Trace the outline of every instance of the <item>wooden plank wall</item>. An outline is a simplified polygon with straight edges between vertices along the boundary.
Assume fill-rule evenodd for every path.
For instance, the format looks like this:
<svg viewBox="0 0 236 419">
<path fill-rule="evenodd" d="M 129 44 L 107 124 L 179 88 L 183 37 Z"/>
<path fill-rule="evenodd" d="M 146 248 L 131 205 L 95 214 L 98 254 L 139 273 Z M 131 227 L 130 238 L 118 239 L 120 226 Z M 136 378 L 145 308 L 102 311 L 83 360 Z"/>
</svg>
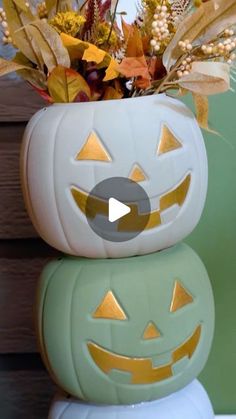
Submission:
<svg viewBox="0 0 236 419">
<path fill-rule="evenodd" d="M 19 175 L 19 157 L 21 140 L 24 129 L 29 118 L 35 111 L 45 105 L 29 87 L 15 80 L 0 80 L 0 419 L 46 419 L 50 401 L 56 389 L 45 370 L 38 353 L 34 332 L 33 317 L 33 309 L 37 279 L 43 267 L 49 258 L 57 256 L 57 252 L 49 247 L 39 239 L 26 213 L 21 193 Z"/>
</svg>

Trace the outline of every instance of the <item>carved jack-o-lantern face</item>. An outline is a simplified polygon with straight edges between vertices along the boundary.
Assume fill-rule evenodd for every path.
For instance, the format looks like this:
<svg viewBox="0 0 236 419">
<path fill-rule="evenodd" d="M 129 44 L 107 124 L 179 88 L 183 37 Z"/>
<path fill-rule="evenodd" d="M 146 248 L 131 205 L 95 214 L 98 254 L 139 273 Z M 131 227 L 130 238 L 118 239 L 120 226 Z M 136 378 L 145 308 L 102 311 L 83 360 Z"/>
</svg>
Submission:
<svg viewBox="0 0 236 419">
<path fill-rule="evenodd" d="M 25 135 L 23 150 L 23 181 L 26 203 L 33 222 L 40 235 L 53 246 L 68 254 L 96 258 L 133 256 L 153 252 L 173 245 L 189 234 L 198 222 L 204 205 L 207 185 L 207 164 L 204 143 L 200 130 L 191 112 L 181 103 L 173 99 L 160 95 L 133 99 L 66 105 L 55 105 L 36 115 L 29 125 Z M 88 194 L 99 183 L 112 177 L 120 177 L 132 179 L 143 187 L 150 201 L 151 210 L 149 221 L 144 231 L 136 237 L 124 243 L 109 242 L 96 235 L 89 225 L 85 215 L 85 206 Z M 117 231 L 126 232 L 132 225 L 132 218 L 136 212 L 138 218 L 143 217 L 134 204 L 133 211 L 117 223 Z M 97 216 L 104 216 L 108 210 L 95 195 L 94 202 Z"/>
<path fill-rule="evenodd" d="M 171 378 L 174 374 L 173 367 L 177 362 L 186 359 L 191 359 L 194 354 L 201 337 L 201 324 L 198 324 L 195 329 L 188 338 L 177 347 L 171 350 L 164 355 L 169 355 L 170 361 L 159 366 L 153 365 L 152 357 L 147 358 L 135 357 L 129 357 L 114 353 L 100 346 L 93 342 L 88 342 L 87 346 L 92 357 L 97 366 L 107 375 L 114 370 L 120 370 L 128 373 L 132 376 L 130 382 L 133 384 L 151 384 Z M 111 320 L 128 320 L 128 316 L 121 307 L 114 295 L 112 291 L 108 291 L 101 303 L 94 313 L 93 318 L 97 318 Z M 193 296 L 184 288 L 180 281 L 176 280 L 174 284 L 173 293 L 170 307 L 169 309 L 170 313 L 175 312 L 185 306 L 194 302 Z M 161 338 L 161 333 L 153 321 L 149 321 L 140 339 L 147 340 Z M 159 355 L 154 353 L 154 356 Z"/>
<path fill-rule="evenodd" d="M 160 197 L 149 197 L 155 198 L 157 203 L 159 200 L 159 209 L 155 209 L 148 214 L 142 214 L 139 209 L 137 203 L 133 204 L 127 203 L 131 209 L 130 214 L 124 218 L 122 217 L 117 224 L 117 232 L 123 232 L 125 233 L 137 230 L 142 218 L 148 219 L 145 229 L 148 230 L 165 225 L 165 214 L 172 212 L 173 220 L 167 219 L 168 224 L 175 219 L 182 206 L 185 202 L 189 189 L 191 178 L 191 173 L 187 173 L 178 185 L 175 185 L 168 191 Z M 113 162 L 110 155 L 96 133 L 92 131 L 82 148 L 80 152 L 76 155 L 75 160 L 80 161 L 87 161 L 91 160 L 99 162 Z M 157 157 L 174 151 L 183 147 L 168 126 L 164 124 L 161 129 L 161 136 L 158 142 L 156 153 Z M 97 197 L 90 197 L 91 208 L 89 210 L 90 216 L 94 218 L 98 216 L 102 216 L 107 217 L 109 212 L 108 203 Z M 75 201 L 80 210 L 86 215 L 86 205 L 88 198 L 88 193 L 73 185 L 71 191 Z M 133 181 L 141 183 L 141 182 L 148 181 L 148 177 L 140 165 L 134 163 L 127 177 Z"/>
<path fill-rule="evenodd" d="M 203 368 L 209 352 L 213 334 L 214 312 L 212 293 L 207 274 L 200 260 L 192 250 L 183 244 L 165 251 L 137 258 L 101 261 L 69 258 L 50 264 L 42 274 L 39 320 L 39 327 L 42 351 L 49 369 L 57 383 L 69 393 L 77 397 L 95 402 L 113 404 L 127 404 L 164 397 L 189 383 Z"/>
</svg>

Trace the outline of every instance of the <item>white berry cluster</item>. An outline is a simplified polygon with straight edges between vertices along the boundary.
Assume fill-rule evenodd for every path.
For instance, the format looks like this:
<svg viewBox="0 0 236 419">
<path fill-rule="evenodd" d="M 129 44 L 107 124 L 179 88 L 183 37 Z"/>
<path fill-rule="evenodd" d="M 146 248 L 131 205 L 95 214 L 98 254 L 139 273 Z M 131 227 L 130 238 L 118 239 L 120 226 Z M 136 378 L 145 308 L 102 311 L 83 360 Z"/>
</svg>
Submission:
<svg viewBox="0 0 236 419">
<path fill-rule="evenodd" d="M 178 46 L 179 44 L 179 46 L 183 52 L 191 52 L 193 48 L 193 46 L 188 39 L 187 39 L 183 41 L 179 41 Z"/>
<path fill-rule="evenodd" d="M 217 57 L 222 57 L 228 64 L 232 64 L 235 59 L 236 59 L 236 53 L 235 55 L 234 51 L 236 48 L 236 39 L 234 30 L 230 29 L 226 29 L 224 33 L 224 41 L 223 38 L 220 42 L 216 43 L 211 43 L 207 45 L 202 45 L 201 49 L 205 55 Z"/>
<path fill-rule="evenodd" d="M 195 58 L 194 56 L 190 56 L 183 60 L 177 72 L 177 74 L 178 78 L 182 78 L 181 77 L 189 74 L 192 68 L 192 62 L 193 62 Z"/>
<path fill-rule="evenodd" d="M 163 45 L 166 45 L 166 41 L 169 39 L 170 35 L 169 25 L 170 21 L 170 13 L 168 12 L 168 8 L 165 2 L 164 0 L 162 6 L 157 6 L 153 19 L 152 26 L 152 34 L 153 36 L 150 42 L 151 45 L 154 51 L 158 53 L 161 49 Z"/>
<path fill-rule="evenodd" d="M 46 3 L 45 1 L 42 2 L 37 5 L 37 12 L 40 19 L 43 19 L 48 17 L 48 13 Z"/>
<path fill-rule="evenodd" d="M 12 39 L 10 35 L 10 34 L 6 17 L 6 14 L 3 8 L 0 8 L 0 25 L 2 28 L 3 37 L 2 38 L 2 42 L 5 44 L 10 44 L 12 43 Z"/>
</svg>

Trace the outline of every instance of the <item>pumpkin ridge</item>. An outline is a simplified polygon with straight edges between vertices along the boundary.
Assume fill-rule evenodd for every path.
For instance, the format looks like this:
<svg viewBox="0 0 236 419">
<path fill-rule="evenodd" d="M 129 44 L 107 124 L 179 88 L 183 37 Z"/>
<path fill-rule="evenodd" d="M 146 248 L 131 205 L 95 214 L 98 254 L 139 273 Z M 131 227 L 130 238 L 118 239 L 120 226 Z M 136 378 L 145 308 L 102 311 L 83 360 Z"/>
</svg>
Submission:
<svg viewBox="0 0 236 419">
<path fill-rule="evenodd" d="M 72 340 L 73 320 L 73 316 L 72 318 L 73 312 L 72 314 L 73 308 L 73 303 L 75 292 L 75 290 L 77 286 L 77 282 L 79 282 L 79 278 L 84 269 L 83 266 L 80 266 L 80 268 L 77 273 L 75 277 L 75 281 L 72 288 L 71 297 L 71 304 L 69 316 L 69 321 L 70 329 L 69 327 L 70 333 L 70 340 L 69 338 L 70 344 L 70 348 L 72 364 L 74 372 L 74 375 L 76 379 L 78 387 L 78 393 L 81 393 L 83 398 L 86 399 L 84 390 L 82 389 L 77 372 L 77 369 L 75 365 L 75 361 L 72 344 Z"/>
<path fill-rule="evenodd" d="M 62 122 L 69 112 L 69 110 L 67 110 L 63 115 L 63 112 L 61 116 L 58 120 L 58 122 L 55 128 L 54 138 L 53 149 L 53 183 L 54 189 L 53 187 L 54 193 L 54 197 L 57 210 L 57 215 L 59 220 L 59 224 L 61 227 L 65 240 L 70 251 L 75 252 L 75 249 L 73 249 L 68 239 L 63 223 L 63 218 L 60 212 L 59 208 L 59 204 L 56 191 L 56 179 L 55 172 L 56 162 L 55 153 L 57 136 L 60 126 Z"/>
<path fill-rule="evenodd" d="M 47 285 L 45 291 L 44 289 L 43 297 L 43 301 L 42 308 L 40 311 L 40 325 L 36 322 L 36 334 L 39 347 L 42 345 L 42 352 L 41 354 L 46 367 L 54 382 L 60 387 L 60 384 L 55 375 L 52 368 L 51 368 L 49 359 L 45 344 L 44 328 L 43 323 L 44 314 L 46 302 L 46 298 L 50 284 L 53 279 L 53 277 L 57 271 L 58 271 L 61 266 L 63 262 L 63 260 L 60 261 L 60 262 L 53 271 L 49 277 L 47 281 Z"/>
</svg>

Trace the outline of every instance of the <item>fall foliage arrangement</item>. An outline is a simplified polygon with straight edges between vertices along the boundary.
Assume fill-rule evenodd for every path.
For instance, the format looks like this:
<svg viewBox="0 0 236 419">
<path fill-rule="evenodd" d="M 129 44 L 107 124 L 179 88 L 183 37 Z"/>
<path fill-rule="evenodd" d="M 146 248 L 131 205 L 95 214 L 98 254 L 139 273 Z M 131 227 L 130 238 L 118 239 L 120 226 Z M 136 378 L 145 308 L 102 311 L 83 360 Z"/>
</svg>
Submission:
<svg viewBox="0 0 236 419">
<path fill-rule="evenodd" d="M 15 56 L 10 62 L 0 57 L 0 76 L 14 71 L 30 83 L 49 103 L 81 102 L 134 97 L 160 93 L 177 91 L 177 95 L 182 95 L 189 91 L 193 93 L 196 103 L 206 106 L 206 96 L 213 94 L 223 92 L 230 88 L 230 78 L 234 76 L 234 67 L 236 56 L 236 34 L 234 26 L 236 22 L 236 0 L 138 0 L 136 20 L 131 24 L 125 23 L 126 11 L 117 13 L 119 0 L 88 0 L 77 2 L 69 0 L 48 0 L 41 2 L 18 0 L 3 0 L 3 6 L 0 10 L 0 24 L 3 44 L 12 44 L 16 50 Z"/>
</svg>

